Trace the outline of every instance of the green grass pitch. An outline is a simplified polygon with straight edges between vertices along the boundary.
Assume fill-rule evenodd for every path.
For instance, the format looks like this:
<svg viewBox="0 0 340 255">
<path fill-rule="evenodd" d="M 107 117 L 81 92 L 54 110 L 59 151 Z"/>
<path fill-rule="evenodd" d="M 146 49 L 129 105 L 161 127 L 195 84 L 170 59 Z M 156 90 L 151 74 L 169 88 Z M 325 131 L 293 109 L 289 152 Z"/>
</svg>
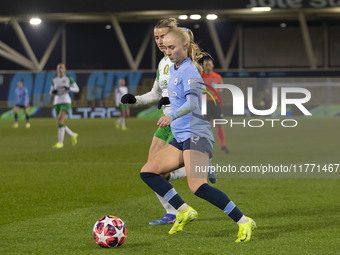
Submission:
<svg viewBox="0 0 340 255">
<path fill-rule="evenodd" d="M 128 131 L 116 130 L 114 119 L 93 119 L 67 120 L 66 124 L 79 134 L 77 147 L 71 146 L 71 139 L 65 134 L 64 148 L 56 151 L 51 148 L 57 141 L 57 128 L 54 119 L 39 119 L 31 118 L 31 129 L 25 129 L 23 120 L 19 129 L 12 128 L 13 121 L 0 120 L 0 254 L 153 254 L 339 254 L 340 248 L 340 183 L 339 178 L 219 178 L 215 186 L 225 192 L 245 214 L 256 220 L 258 226 L 250 243 L 234 244 L 238 229 L 235 223 L 215 207 L 191 194 L 184 179 L 174 181 L 173 185 L 184 200 L 199 212 L 198 219 L 189 225 L 181 232 L 173 236 L 168 235 L 169 226 L 149 226 L 148 222 L 162 216 L 164 211 L 155 195 L 140 179 L 139 171 L 146 161 L 149 147 L 156 125 L 156 119 L 143 120 L 131 118 L 127 120 Z M 270 163 L 275 164 L 306 163 L 340 163 L 340 118 L 308 119 L 300 119 L 297 128 L 268 127 L 260 128 L 226 127 L 226 139 L 230 154 L 222 154 L 216 142 L 214 160 L 236 165 Z M 127 238 L 123 246 L 116 249 L 103 249 L 94 242 L 91 232 L 95 221 L 108 214 L 120 217 L 127 225 Z"/>
</svg>

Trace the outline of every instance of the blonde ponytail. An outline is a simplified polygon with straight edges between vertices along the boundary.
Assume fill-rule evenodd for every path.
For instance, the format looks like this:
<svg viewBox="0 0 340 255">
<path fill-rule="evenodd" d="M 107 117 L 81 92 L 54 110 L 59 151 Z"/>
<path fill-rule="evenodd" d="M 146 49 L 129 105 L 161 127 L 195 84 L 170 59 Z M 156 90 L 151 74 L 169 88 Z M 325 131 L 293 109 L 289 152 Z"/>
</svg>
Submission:
<svg viewBox="0 0 340 255">
<path fill-rule="evenodd" d="M 183 42 L 189 44 L 188 51 L 188 55 L 191 59 L 193 63 L 197 68 L 200 73 L 204 72 L 202 67 L 198 62 L 200 59 L 206 56 L 210 56 L 211 55 L 207 53 L 202 51 L 198 45 L 194 42 L 194 36 L 191 30 L 186 28 L 177 27 L 177 28 L 170 29 L 168 33 L 173 33 L 182 38 Z"/>
</svg>

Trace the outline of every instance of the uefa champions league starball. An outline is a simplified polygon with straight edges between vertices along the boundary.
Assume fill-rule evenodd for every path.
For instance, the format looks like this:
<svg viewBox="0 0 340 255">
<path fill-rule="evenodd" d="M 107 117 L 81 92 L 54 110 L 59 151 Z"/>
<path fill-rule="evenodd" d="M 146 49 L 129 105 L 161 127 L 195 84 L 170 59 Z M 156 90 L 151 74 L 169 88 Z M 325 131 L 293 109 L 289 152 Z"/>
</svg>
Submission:
<svg viewBox="0 0 340 255">
<path fill-rule="evenodd" d="M 101 218 L 94 224 L 93 231 L 93 236 L 96 243 L 100 246 L 104 248 L 109 248 L 122 246 L 121 245 L 125 242 L 126 238 L 126 234 L 127 232 L 125 224 L 120 218 L 110 215 L 108 215 Z"/>
</svg>

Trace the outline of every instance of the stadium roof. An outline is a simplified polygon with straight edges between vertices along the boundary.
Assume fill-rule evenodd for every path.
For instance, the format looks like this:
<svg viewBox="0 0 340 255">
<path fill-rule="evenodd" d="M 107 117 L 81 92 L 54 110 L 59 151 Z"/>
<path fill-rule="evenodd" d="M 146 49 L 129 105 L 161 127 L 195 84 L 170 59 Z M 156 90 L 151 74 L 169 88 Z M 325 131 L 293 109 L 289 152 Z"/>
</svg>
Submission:
<svg viewBox="0 0 340 255">
<path fill-rule="evenodd" d="M 144 55 L 152 34 L 153 21 L 169 17 L 176 17 L 183 15 L 200 14 L 202 17 L 201 21 L 206 23 L 217 56 L 222 69 L 228 69 L 233 55 L 236 50 L 237 43 L 241 45 L 243 40 L 242 27 L 243 22 L 270 21 L 283 22 L 290 21 L 299 22 L 305 50 L 309 60 L 309 64 L 312 69 L 317 68 L 316 59 L 309 30 L 307 21 L 316 21 L 320 22 L 329 21 L 338 23 L 340 19 L 340 0 L 239 0 L 235 1 L 227 0 L 192 1 L 174 0 L 169 2 L 159 1 L 144 1 L 126 0 L 122 1 L 112 0 L 61 0 L 57 1 L 35 0 L 26 1 L 18 0 L 9 0 L 0 7 L 0 20 L 6 33 L 2 33 L 3 38 L 10 35 L 7 24 L 12 27 L 24 50 L 20 51 L 16 45 L 17 39 L 0 40 L 0 56 L 31 70 L 43 70 L 59 40 L 61 44 L 61 61 L 66 63 L 66 36 L 65 23 L 106 23 L 111 24 L 126 59 L 131 70 L 137 70 Z M 22 26 L 34 16 L 38 16 L 43 22 L 57 23 L 59 26 L 45 51 L 39 61 L 24 32 Z M 121 27 L 121 23 L 149 23 L 150 29 L 145 35 L 136 57 L 134 57 Z M 206 19 L 206 14 L 216 14 L 219 20 L 230 21 L 241 24 L 236 27 L 229 46 L 225 54 L 221 40 L 218 36 L 215 25 Z M 270 11 L 253 11 L 251 7 L 271 7 Z M 152 49 L 152 68 L 155 68 L 156 53 Z M 242 67 L 242 53 L 239 57 L 239 67 Z M 327 49 L 325 47 L 326 57 L 324 63 L 328 61 Z M 324 25 L 323 32 L 325 36 L 328 32 Z"/>
<path fill-rule="evenodd" d="M 335 0 L 270 0 L 266 1 L 260 0 L 249 0 L 227 1 L 214 0 L 206 1 L 185 1 L 173 0 L 170 2 L 125 0 L 124 1 L 100 0 L 93 1 L 91 0 L 63 0 L 57 1 L 35 0 L 26 1 L 18 0 L 11 0 L 2 5 L 0 12 L 0 22 L 7 22 L 13 18 L 23 21 L 34 15 L 38 15 L 45 20 L 71 22 L 106 22 L 113 14 L 119 21 L 128 22 L 138 22 L 158 19 L 168 17 L 175 17 L 182 14 L 191 14 L 196 13 L 201 14 L 215 13 L 221 18 L 239 20 L 247 20 L 290 19 L 297 20 L 297 12 L 303 12 L 308 20 L 315 19 L 339 19 L 340 15 L 340 2 Z M 267 6 L 273 9 L 269 12 L 253 12 L 250 8 L 255 6 L 259 7 Z"/>
</svg>

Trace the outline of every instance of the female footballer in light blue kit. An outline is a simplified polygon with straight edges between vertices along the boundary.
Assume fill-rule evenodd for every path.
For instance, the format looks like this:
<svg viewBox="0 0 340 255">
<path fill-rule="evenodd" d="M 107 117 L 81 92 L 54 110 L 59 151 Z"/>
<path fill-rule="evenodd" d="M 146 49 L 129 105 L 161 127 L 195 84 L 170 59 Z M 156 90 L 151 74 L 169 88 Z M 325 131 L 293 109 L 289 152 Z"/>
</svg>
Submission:
<svg viewBox="0 0 340 255">
<path fill-rule="evenodd" d="M 171 75 L 168 87 L 168 91 L 171 107 L 170 113 L 160 118 L 157 124 L 161 127 L 170 125 L 175 138 L 167 145 L 153 158 L 146 163 L 143 167 L 140 175 L 143 181 L 155 192 L 169 202 L 178 212 L 176 216 L 176 222 L 170 230 L 168 234 L 174 234 L 181 230 L 191 221 L 197 218 L 198 212 L 185 203 L 170 183 L 160 176 L 172 171 L 180 166 L 185 166 L 188 184 L 191 191 L 197 196 L 206 200 L 221 209 L 237 223 L 239 227 L 238 235 L 235 242 L 246 242 L 250 240 L 252 231 L 256 226 L 255 222 L 250 218 L 245 216 L 228 197 L 228 196 L 221 191 L 207 184 L 207 173 L 194 173 L 195 166 L 209 166 L 209 157 L 212 157 L 212 144 L 214 140 L 210 125 L 201 114 L 201 95 L 202 79 L 200 73 L 201 67 L 196 61 L 203 56 L 199 48 L 190 37 L 193 38 L 191 30 L 180 28 L 173 28 L 165 35 L 163 43 L 166 48 L 166 54 L 174 64 L 170 71 Z"/>
<path fill-rule="evenodd" d="M 20 127 L 19 126 L 18 121 L 18 113 L 20 108 L 24 108 L 24 112 L 26 116 L 26 128 L 30 128 L 30 124 L 28 112 L 29 102 L 29 94 L 27 88 L 23 87 L 23 81 L 18 81 L 17 86 L 17 87 L 15 90 L 15 97 L 14 118 L 15 122 L 13 127 L 16 128 Z"/>
<path fill-rule="evenodd" d="M 152 103 L 158 103 L 159 110 L 163 104 L 163 112 L 166 116 L 170 111 L 170 104 L 168 98 L 168 82 L 170 78 L 170 68 L 173 64 L 164 53 L 164 56 L 160 61 L 158 65 L 156 78 L 152 90 L 142 95 L 135 96 L 131 94 L 127 94 L 122 97 L 121 102 L 125 104 L 146 105 Z M 172 140 L 173 136 L 170 127 L 159 127 L 154 134 L 149 151 L 148 160 L 154 157 L 164 146 L 166 144 Z M 163 39 L 164 35 L 171 29 L 177 26 L 177 20 L 174 18 L 166 18 L 158 21 L 154 28 L 154 39 L 160 51 L 164 52 Z M 176 218 L 177 210 L 163 198 L 156 194 L 162 205 L 166 211 L 166 214 L 160 219 L 149 222 L 150 225 L 156 225 L 171 224 L 175 222 Z M 185 168 L 181 168 L 164 177 L 171 181 L 184 177 L 186 174 Z"/>
</svg>

